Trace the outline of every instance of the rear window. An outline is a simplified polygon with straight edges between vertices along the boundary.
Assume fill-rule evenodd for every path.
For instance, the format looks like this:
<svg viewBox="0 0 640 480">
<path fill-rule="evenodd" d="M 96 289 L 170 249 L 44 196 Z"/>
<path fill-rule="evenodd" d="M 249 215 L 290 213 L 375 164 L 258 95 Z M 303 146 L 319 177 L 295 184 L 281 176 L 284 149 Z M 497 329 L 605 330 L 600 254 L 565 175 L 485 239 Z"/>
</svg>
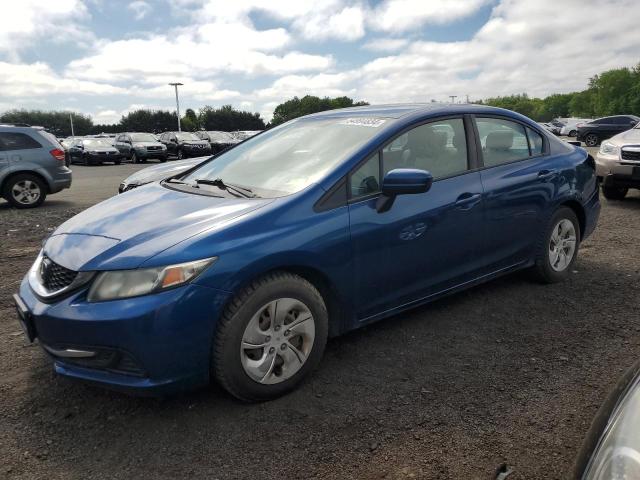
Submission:
<svg viewBox="0 0 640 480">
<path fill-rule="evenodd" d="M 23 133 L 13 132 L 0 132 L 0 150 L 6 151 L 9 150 L 19 150 L 40 148 L 43 146 L 30 136 Z"/>
</svg>

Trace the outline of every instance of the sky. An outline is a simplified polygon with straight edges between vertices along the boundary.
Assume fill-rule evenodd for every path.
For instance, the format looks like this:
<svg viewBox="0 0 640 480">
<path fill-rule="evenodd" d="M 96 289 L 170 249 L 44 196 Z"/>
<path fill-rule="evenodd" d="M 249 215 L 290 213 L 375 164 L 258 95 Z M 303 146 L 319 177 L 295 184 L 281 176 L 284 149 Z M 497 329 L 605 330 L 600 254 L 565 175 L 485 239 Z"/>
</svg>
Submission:
<svg viewBox="0 0 640 480">
<path fill-rule="evenodd" d="M 125 113 L 140 108 L 175 110 L 175 96 L 168 82 L 180 82 L 181 109 L 230 104 L 240 109 L 258 112 L 268 121 L 276 105 L 296 95 L 347 96 L 372 103 L 448 101 L 450 95 L 471 100 L 523 92 L 536 96 L 583 90 L 591 76 L 608 69 L 640 63 L 640 3 L 636 0 L 146 0 L 4 0 L 0 34 L 0 111 L 18 108 L 73 111 L 90 115 L 96 123 L 116 123 Z"/>
</svg>

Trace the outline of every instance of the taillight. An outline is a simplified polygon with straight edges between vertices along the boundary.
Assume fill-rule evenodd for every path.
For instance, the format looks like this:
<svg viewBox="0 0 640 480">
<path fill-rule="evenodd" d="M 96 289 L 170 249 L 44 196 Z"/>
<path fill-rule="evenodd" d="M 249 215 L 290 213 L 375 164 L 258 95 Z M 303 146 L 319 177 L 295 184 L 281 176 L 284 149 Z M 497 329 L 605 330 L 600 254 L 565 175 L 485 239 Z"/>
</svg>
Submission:
<svg viewBox="0 0 640 480">
<path fill-rule="evenodd" d="M 64 150 L 58 149 L 57 148 L 50 151 L 50 154 L 59 161 L 65 162 L 65 154 Z"/>
</svg>

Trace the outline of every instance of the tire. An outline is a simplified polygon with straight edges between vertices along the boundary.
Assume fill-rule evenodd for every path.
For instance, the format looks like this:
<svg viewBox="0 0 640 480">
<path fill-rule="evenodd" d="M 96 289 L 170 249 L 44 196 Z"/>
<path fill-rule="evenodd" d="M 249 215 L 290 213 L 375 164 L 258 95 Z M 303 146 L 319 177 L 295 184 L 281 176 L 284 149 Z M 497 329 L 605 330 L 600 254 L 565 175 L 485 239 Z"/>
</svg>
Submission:
<svg viewBox="0 0 640 480">
<path fill-rule="evenodd" d="M 273 399 L 294 389 L 319 363 L 325 347 L 328 333 L 328 314 L 322 296 L 314 286 L 302 277 L 286 272 L 276 272 L 257 279 L 237 294 L 225 309 L 218 322 L 212 348 L 212 374 L 219 384 L 232 395 L 245 402 L 254 402 Z M 242 348 L 248 341 L 252 344 L 259 342 L 266 346 L 255 349 Z M 263 370 L 256 368 L 257 364 L 267 366 L 265 375 L 259 380 Z M 281 324 L 274 327 L 270 312 L 280 312 L 272 314 Z M 286 326 L 292 324 L 293 333 Z M 305 333 L 296 335 L 303 328 Z M 304 315 L 307 320 L 298 320 Z"/>
<path fill-rule="evenodd" d="M 166 157 L 162 157 L 159 159 L 161 163 L 163 163 L 167 162 L 167 158 Z"/>
<path fill-rule="evenodd" d="M 594 147 L 600 144 L 600 140 L 597 134 L 593 133 L 588 133 L 584 138 L 585 145 L 589 147 Z"/>
<path fill-rule="evenodd" d="M 181 149 L 178 149 L 177 154 L 177 158 L 178 160 L 182 160 L 184 157 L 183 153 Z"/>
<path fill-rule="evenodd" d="M 535 277 L 540 282 L 549 284 L 559 282 L 565 280 L 569 275 L 578 255 L 581 235 L 579 222 L 576 215 L 572 209 L 567 207 L 560 207 L 552 216 L 538 242 L 535 255 L 535 264 L 532 270 Z M 559 225 L 562 223 L 565 228 L 568 227 L 567 221 L 571 223 L 573 230 L 573 249 L 567 262 L 563 262 L 561 253 L 557 256 L 558 262 L 553 266 L 551 258 L 555 258 L 553 248 L 555 243 L 553 239 L 554 234 L 557 236 Z M 568 253 L 563 247 L 557 250 L 565 253 L 564 260 L 567 260 Z"/>
<path fill-rule="evenodd" d="M 604 197 L 609 200 L 623 200 L 628 192 L 628 188 L 620 187 L 602 186 L 602 192 Z"/>
<path fill-rule="evenodd" d="M 25 173 L 12 176 L 6 180 L 3 187 L 2 195 L 13 207 L 22 209 L 38 207 L 43 203 L 47 195 L 47 188 L 44 182 L 38 177 L 31 174 Z"/>
<path fill-rule="evenodd" d="M 89 156 L 84 155 L 83 158 L 83 165 L 86 166 L 90 166 L 94 164 L 92 163 L 88 157 Z"/>
<path fill-rule="evenodd" d="M 121 164 L 121 160 L 115 160 L 114 163 L 115 165 L 119 165 Z"/>
<path fill-rule="evenodd" d="M 577 135 L 577 131 L 575 130 L 571 130 L 568 135 L 570 137 L 576 137 Z"/>
<path fill-rule="evenodd" d="M 131 161 L 134 165 L 135 164 L 139 163 L 139 160 L 135 152 L 131 154 Z"/>
</svg>

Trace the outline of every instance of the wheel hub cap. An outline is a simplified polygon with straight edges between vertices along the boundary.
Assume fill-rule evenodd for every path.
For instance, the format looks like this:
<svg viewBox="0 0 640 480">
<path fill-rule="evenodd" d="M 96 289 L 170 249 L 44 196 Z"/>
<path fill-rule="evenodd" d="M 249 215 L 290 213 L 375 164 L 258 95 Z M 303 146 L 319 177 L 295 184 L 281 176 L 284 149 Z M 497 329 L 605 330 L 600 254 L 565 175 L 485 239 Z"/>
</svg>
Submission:
<svg viewBox="0 0 640 480">
<path fill-rule="evenodd" d="M 315 322 L 309 309 L 305 304 L 298 300 L 290 298 L 280 298 L 265 305 L 251 318 L 244 332 L 240 349 L 241 361 L 244 370 L 250 378 L 259 383 L 266 384 L 275 384 L 291 378 L 305 363 L 311 351 L 315 337 Z"/>
<path fill-rule="evenodd" d="M 25 204 L 32 204 L 36 202 L 39 198 L 41 193 L 40 189 L 36 183 L 30 180 L 24 180 L 15 184 L 12 189 L 12 195 L 15 200 L 20 203 Z"/>
<path fill-rule="evenodd" d="M 567 219 L 562 219 L 557 223 L 552 232 L 549 244 L 549 260 L 553 270 L 560 272 L 565 270 L 571 262 L 575 253 L 577 237 L 575 228 L 572 222 Z"/>
</svg>

